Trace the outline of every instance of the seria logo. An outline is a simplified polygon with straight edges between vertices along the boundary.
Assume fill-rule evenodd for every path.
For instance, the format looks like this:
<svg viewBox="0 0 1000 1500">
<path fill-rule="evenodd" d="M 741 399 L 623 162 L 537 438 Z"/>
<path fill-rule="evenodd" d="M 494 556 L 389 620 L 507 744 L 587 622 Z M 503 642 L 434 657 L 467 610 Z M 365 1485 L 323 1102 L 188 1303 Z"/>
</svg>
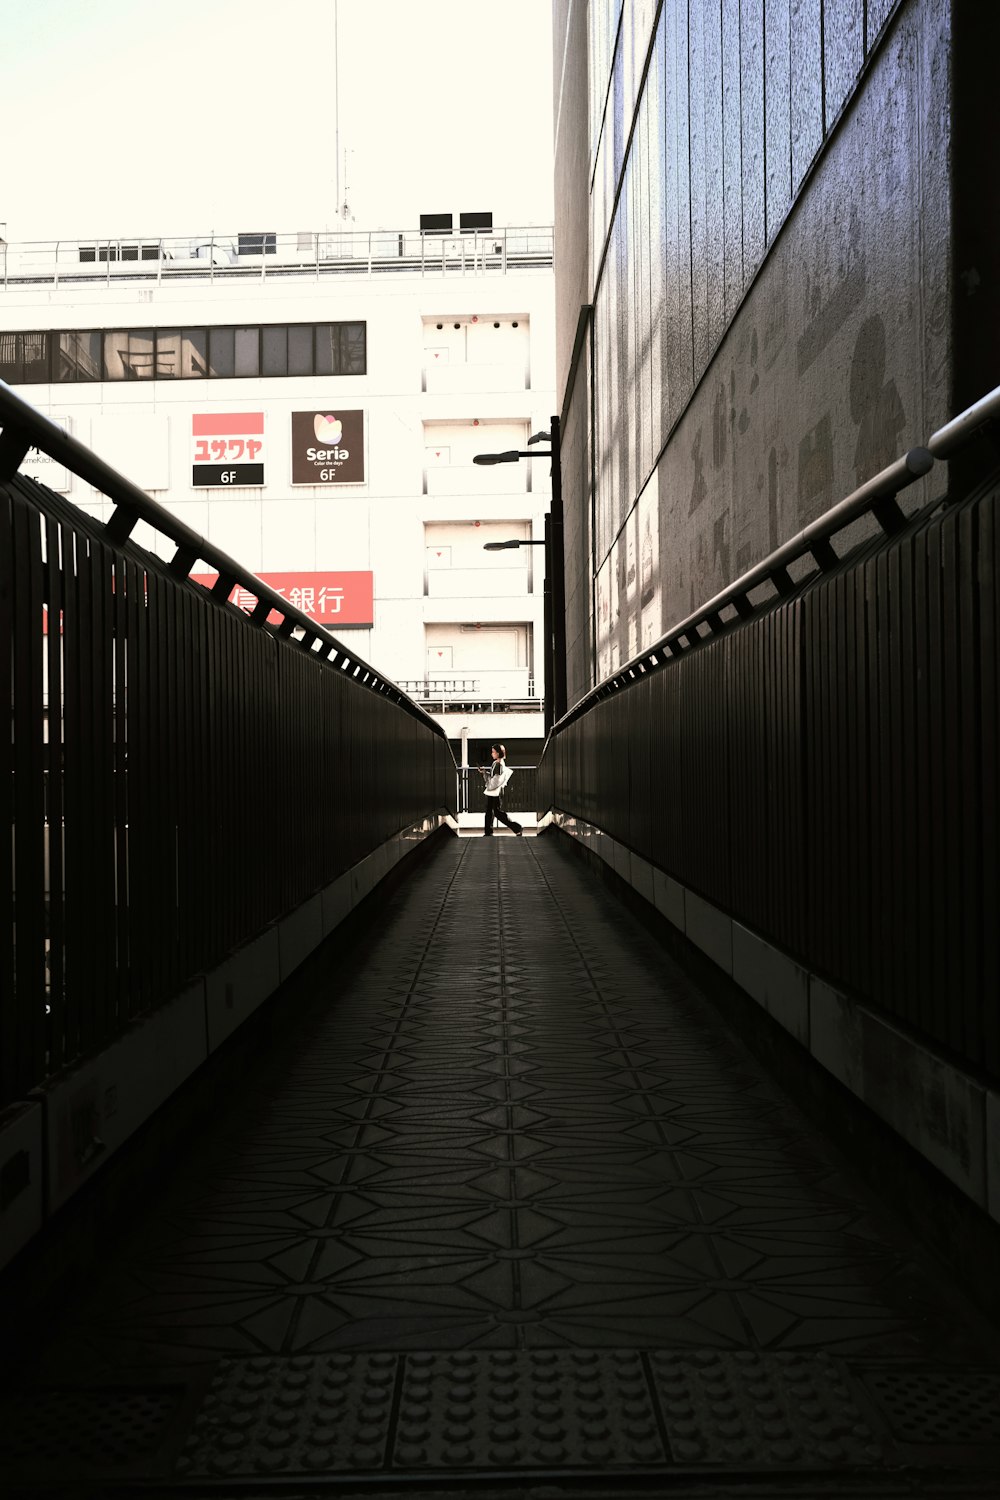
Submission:
<svg viewBox="0 0 1000 1500">
<path fill-rule="evenodd" d="M 337 479 L 337 469 L 350 459 L 350 450 L 340 446 L 343 430 L 342 420 L 330 414 L 314 414 L 313 423 L 313 431 L 320 447 L 309 446 L 306 450 L 306 460 L 318 470 L 318 478 L 322 481 Z M 335 466 L 318 468 L 318 465 L 331 465 Z"/>
</svg>

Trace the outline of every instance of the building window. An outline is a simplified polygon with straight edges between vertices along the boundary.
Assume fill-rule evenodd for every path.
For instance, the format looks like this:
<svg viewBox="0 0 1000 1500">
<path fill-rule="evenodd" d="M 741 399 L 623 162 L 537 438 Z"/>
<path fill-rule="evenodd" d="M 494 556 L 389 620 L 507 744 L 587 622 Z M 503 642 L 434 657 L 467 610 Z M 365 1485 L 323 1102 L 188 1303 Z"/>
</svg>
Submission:
<svg viewBox="0 0 1000 1500">
<path fill-rule="evenodd" d="M 155 332 L 151 330 L 116 330 L 104 333 L 104 379 L 110 381 L 152 379 L 155 373 Z"/>
<path fill-rule="evenodd" d="M 266 377 L 366 375 L 368 369 L 365 322 L 232 327 L 45 331 L 0 333 L 0 378 L 10 384 L 148 380 L 220 379 Z"/>
<path fill-rule="evenodd" d="M 288 329 L 283 324 L 262 328 L 262 353 L 261 374 L 267 377 L 286 376 L 288 372 Z"/>
<path fill-rule="evenodd" d="M 216 378 L 229 378 L 235 375 L 235 329 L 231 328 L 212 328 L 208 330 L 209 342 L 209 376 Z"/>
<path fill-rule="evenodd" d="M 366 323 L 345 323 L 340 324 L 320 324 L 316 326 L 316 348 L 315 371 L 316 375 L 337 374 L 366 374 Z"/>
<path fill-rule="evenodd" d="M 288 327 L 288 364 L 287 373 L 292 376 L 299 375 L 309 376 L 313 374 L 314 346 L 314 329 L 310 326 L 293 326 Z"/>
<path fill-rule="evenodd" d="M 69 331 L 57 334 L 58 355 L 54 375 L 57 382 L 77 382 L 96 381 L 102 379 L 102 335 L 93 331 Z"/>
<path fill-rule="evenodd" d="M 237 244 L 237 254 L 242 255 L 276 254 L 276 233 L 268 232 L 261 233 L 239 233 Z"/>
<path fill-rule="evenodd" d="M 203 378 L 208 372 L 207 351 L 207 341 L 208 331 L 204 329 L 175 329 L 171 330 L 156 330 L 156 379 L 180 379 Z"/>
<path fill-rule="evenodd" d="M 47 383 L 49 379 L 49 355 L 51 334 L 44 332 L 21 332 L 13 334 L 0 333 L 0 377 L 8 383 Z"/>
<path fill-rule="evenodd" d="M 235 332 L 235 374 L 237 378 L 257 377 L 260 372 L 260 327 L 236 327 Z"/>
</svg>

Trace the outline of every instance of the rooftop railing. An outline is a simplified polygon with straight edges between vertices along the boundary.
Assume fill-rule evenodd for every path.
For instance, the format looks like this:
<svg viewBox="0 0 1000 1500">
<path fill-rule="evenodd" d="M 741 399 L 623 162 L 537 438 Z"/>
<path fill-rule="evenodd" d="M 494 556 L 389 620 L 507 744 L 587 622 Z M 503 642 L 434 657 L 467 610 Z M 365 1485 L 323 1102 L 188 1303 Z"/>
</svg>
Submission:
<svg viewBox="0 0 1000 1500">
<path fill-rule="evenodd" d="M 319 280 L 330 276 L 429 275 L 482 275 L 551 268 L 553 252 L 552 226 L 525 226 L 464 233 L 428 233 L 410 229 L 354 231 L 328 230 L 290 233 L 214 234 L 176 237 L 134 236 L 31 242 L 0 243 L 0 286 L 14 288 L 38 285 L 139 283 L 156 285 L 187 280 L 270 281 L 292 277 Z"/>
</svg>

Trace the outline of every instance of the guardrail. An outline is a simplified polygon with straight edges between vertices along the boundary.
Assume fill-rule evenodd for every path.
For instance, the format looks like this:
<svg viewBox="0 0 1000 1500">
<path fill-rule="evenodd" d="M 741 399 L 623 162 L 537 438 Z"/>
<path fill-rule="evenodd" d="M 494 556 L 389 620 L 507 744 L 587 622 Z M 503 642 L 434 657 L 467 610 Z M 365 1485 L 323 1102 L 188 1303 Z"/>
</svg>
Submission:
<svg viewBox="0 0 1000 1500">
<path fill-rule="evenodd" d="M 428 274 L 478 274 L 550 267 L 553 261 L 553 227 L 508 226 L 494 230 L 443 234 L 414 230 L 332 231 L 262 234 L 212 234 L 179 237 L 135 236 L 67 241 L 8 243 L 0 241 L 0 286 L 149 282 L 157 284 L 184 279 L 236 279 L 265 281 L 292 276 L 319 278 L 336 274 L 375 275 L 397 272 Z"/>
<path fill-rule="evenodd" d="M 524 671 L 515 672 L 500 669 L 486 673 L 493 680 L 484 682 L 481 676 L 473 678 L 430 678 L 402 680 L 399 685 L 416 699 L 425 704 L 429 701 L 462 704 L 478 701 L 491 704 L 497 701 L 524 703 L 534 708 L 541 708 L 541 701 L 536 694 L 536 685 L 533 673 Z"/>
<path fill-rule="evenodd" d="M 597 702 L 684 653 L 708 637 L 717 634 L 736 620 L 747 620 L 779 598 L 789 597 L 804 581 L 791 579 L 788 569 L 810 555 L 819 575 L 828 573 L 841 563 L 831 541 L 844 529 L 866 515 L 873 515 L 885 536 L 893 536 L 908 524 L 894 497 L 902 490 L 931 471 L 935 461 L 948 457 L 990 422 L 1000 421 L 1000 386 L 934 433 L 923 447 L 914 447 L 768 555 L 666 632 L 657 642 L 623 664 L 576 703 L 561 722 L 569 722 Z M 769 587 L 772 592 L 756 599 L 749 597 L 759 589 Z"/>
<path fill-rule="evenodd" d="M 419 834 L 455 804 L 455 762 L 443 730 L 395 684 L 0 384 L 0 698 L 12 704 L 12 735 L 0 737 L 0 779 L 11 843 L 0 864 L 0 926 L 0 1108 L 122 1034 L 134 1018 L 151 1011 L 392 841 Z M 116 508 L 106 527 L 15 469 L 29 446 L 39 446 L 111 497 Z M 139 519 L 173 542 L 174 557 L 164 562 L 130 540 Z M 198 559 L 220 575 L 210 591 L 187 576 Z M 237 587 L 258 601 L 248 612 L 227 601 Z"/>
<path fill-rule="evenodd" d="M 634 856 L 649 897 L 668 909 L 734 974 L 747 956 L 771 953 L 789 960 L 782 972 L 818 976 L 827 987 L 821 1021 L 837 1032 L 835 991 L 858 999 L 982 1078 L 1000 1081 L 1000 953 L 995 930 L 1000 894 L 1000 841 L 996 816 L 1000 706 L 997 671 L 1000 451 L 994 442 L 975 463 L 980 484 L 960 496 L 941 494 L 906 518 L 894 500 L 899 490 L 1000 418 L 999 387 L 782 546 L 594 688 L 559 720 L 546 740 L 539 768 L 539 811 L 609 836 L 628 871 Z M 830 539 L 870 511 L 880 527 L 838 558 Z M 811 1021 L 775 990 L 776 1015 L 807 1037 Z"/>
<path fill-rule="evenodd" d="M 514 774 L 504 791 L 504 805 L 509 813 L 537 813 L 537 766 L 512 766 L 508 767 Z M 477 767 L 459 767 L 457 773 L 458 813 L 484 813 L 486 802 L 483 777 Z"/>
<path fill-rule="evenodd" d="M 210 591 L 217 602 L 228 604 L 235 591 L 252 595 L 257 602 L 248 617 L 255 626 L 271 630 L 345 671 L 363 686 L 386 697 L 425 722 L 436 734 L 444 734 L 432 719 L 396 685 L 242 565 L 193 530 L 19 396 L 0 379 L 0 482 L 13 476 L 30 449 L 35 446 L 91 484 L 117 505 L 103 532 L 109 542 L 120 545 L 128 540 L 140 520 L 175 544 L 177 550 L 167 567 L 172 577 L 187 579 L 199 560 L 219 576 Z M 267 623 L 274 612 L 282 618 L 277 628 Z"/>
</svg>

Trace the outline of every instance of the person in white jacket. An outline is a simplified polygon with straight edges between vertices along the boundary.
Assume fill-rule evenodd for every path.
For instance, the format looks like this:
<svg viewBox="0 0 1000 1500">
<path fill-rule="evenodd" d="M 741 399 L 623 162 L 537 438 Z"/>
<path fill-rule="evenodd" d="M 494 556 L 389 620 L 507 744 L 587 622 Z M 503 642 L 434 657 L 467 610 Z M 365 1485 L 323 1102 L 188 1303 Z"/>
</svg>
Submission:
<svg viewBox="0 0 1000 1500">
<path fill-rule="evenodd" d="M 500 821 L 519 837 L 523 835 L 523 827 L 510 819 L 503 805 L 503 791 L 513 772 L 507 769 L 505 763 L 505 746 L 501 743 L 494 743 L 491 747 L 492 766 L 488 769 L 479 767 L 484 779 L 485 805 L 485 816 L 484 837 L 492 836 L 494 817 Z"/>
</svg>

